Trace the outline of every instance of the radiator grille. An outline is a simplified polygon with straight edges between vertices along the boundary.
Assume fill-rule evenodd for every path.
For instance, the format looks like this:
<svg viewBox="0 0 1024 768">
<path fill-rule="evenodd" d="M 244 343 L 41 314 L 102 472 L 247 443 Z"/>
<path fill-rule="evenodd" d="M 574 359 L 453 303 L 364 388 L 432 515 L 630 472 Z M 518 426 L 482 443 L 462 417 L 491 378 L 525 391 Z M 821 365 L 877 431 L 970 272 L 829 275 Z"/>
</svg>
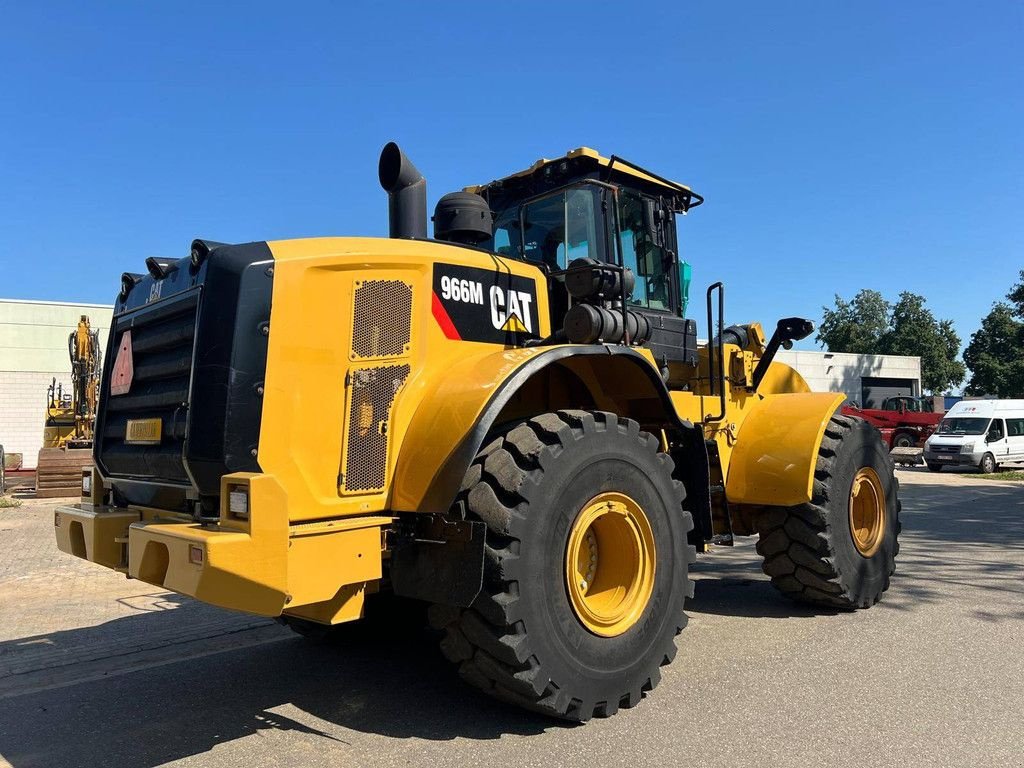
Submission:
<svg viewBox="0 0 1024 768">
<path fill-rule="evenodd" d="M 350 403 L 347 426 L 347 448 L 343 476 L 343 486 L 346 491 L 378 491 L 384 488 L 388 462 L 389 428 L 392 406 L 396 395 L 405 383 L 410 371 L 409 364 L 372 368 L 353 369 L 350 374 Z"/>
<path fill-rule="evenodd" d="M 352 348 L 351 359 L 372 359 L 402 356 L 408 352 L 410 340 L 412 299 L 412 286 L 400 280 L 370 280 L 356 282 L 354 295 Z"/>
<path fill-rule="evenodd" d="M 193 347 L 199 293 L 192 292 L 117 319 L 115 344 L 119 344 L 124 331 L 131 330 L 134 373 L 130 389 L 125 395 L 109 395 L 109 383 L 105 382 L 96 439 L 100 456 L 108 471 L 115 476 L 181 483 L 189 482 L 182 460 L 193 358 Z M 125 443 L 128 419 L 161 419 L 161 441 L 154 445 L 134 445 Z"/>
</svg>

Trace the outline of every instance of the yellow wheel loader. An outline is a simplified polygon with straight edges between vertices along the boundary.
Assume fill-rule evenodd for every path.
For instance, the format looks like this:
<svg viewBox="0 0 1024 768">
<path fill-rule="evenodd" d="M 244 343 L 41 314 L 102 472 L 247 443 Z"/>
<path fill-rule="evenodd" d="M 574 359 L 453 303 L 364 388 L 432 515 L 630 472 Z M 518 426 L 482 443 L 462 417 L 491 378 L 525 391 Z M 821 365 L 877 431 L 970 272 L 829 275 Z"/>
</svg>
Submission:
<svg viewBox="0 0 1024 768">
<path fill-rule="evenodd" d="M 389 199 L 390 238 L 322 238 L 229 245 L 196 239 L 186 259 L 147 259 L 145 272 L 123 274 L 111 329 L 96 426 L 95 466 L 81 503 L 54 511 L 60 549 L 153 584 L 223 607 L 278 618 L 308 636 L 356 619 L 389 595 L 429 604 L 429 621 L 444 634 L 440 645 L 465 680 L 498 698 L 577 722 L 636 705 L 660 680 L 659 667 L 671 661 L 693 587 L 687 572 L 697 550 L 756 534 L 766 573 L 786 596 L 831 608 L 867 608 L 880 598 L 894 572 L 900 509 L 892 462 L 875 428 L 837 413 L 842 394 L 812 393 L 797 372 L 773 360 L 778 349 L 810 334 L 813 325 L 797 317 L 779 321 L 769 337 L 758 323 L 725 325 L 724 285 L 716 283 L 706 292 L 706 342 L 698 342 L 698 322 L 686 315 L 691 268 L 679 258 L 675 219 L 704 201 L 694 191 L 620 158 L 582 148 L 493 182 L 446 195 L 438 201 L 428 240 L 425 180 L 393 142 L 381 154 L 378 174 Z"/>
</svg>

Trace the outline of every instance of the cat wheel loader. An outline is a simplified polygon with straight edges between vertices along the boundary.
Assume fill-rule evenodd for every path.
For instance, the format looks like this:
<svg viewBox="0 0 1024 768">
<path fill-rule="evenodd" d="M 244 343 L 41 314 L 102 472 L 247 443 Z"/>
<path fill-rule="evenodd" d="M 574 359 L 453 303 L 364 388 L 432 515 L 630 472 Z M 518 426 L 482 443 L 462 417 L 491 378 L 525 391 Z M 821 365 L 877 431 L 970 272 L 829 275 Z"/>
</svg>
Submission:
<svg viewBox="0 0 1024 768">
<path fill-rule="evenodd" d="M 672 660 L 693 586 L 687 572 L 698 550 L 753 535 L 772 583 L 786 596 L 832 609 L 866 608 L 880 599 L 894 573 L 900 506 L 892 461 L 875 428 L 837 412 L 844 395 L 812 392 L 797 372 L 773 359 L 778 349 L 812 333 L 810 321 L 786 317 L 767 333 L 758 323 L 724 324 L 724 285 L 717 281 L 706 291 L 706 342 L 687 311 L 691 269 L 680 257 L 675 220 L 704 201 L 696 192 L 622 159 L 581 148 L 495 181 L 440 197 L 427 238 L 426 181 L 394 142 L 381 152 L 378 175 L 389 200 L 390 238 L 326 238 L 228 244 L 196 239 L 185 259 L 147 259 L 145 272 L 123 274 L 115 308 L 96 424 L 95 466 L 80 503 L 55 509 L 58 547 L 137 579 L 223 607 L 278 618 L 306 635 L 354 620 L 390 596 L 429 603 L 429 622 L 444 635 L 440 647 L 466 681 L 500 699 L 577 722 L 633 706 L 660 682 L 659 668 Z"/>
</svg>

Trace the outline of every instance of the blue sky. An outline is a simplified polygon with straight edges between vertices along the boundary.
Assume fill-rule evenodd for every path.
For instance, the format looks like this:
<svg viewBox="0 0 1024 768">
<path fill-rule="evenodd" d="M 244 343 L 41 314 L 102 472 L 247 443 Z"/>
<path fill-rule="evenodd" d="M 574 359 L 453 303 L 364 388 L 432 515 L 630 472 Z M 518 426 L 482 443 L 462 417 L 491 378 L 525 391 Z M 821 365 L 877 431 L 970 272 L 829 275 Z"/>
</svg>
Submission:
<svg viewBox="0 0 1024 768">
<path fill-rule="evenodd" d="M 442 193 L 494 178 L 583 144 L 614 153 L 693 186 L 708 201 L 681 222 L 681 248 L 693 267 L 695 295 L 715 279 L 726 281 L 729 323 L 801 315 L 817 319 L 836 291 L 848 297 L 864 286 L 894 299 L 901 289 L 922 293 L 937 316 L 952 318 L 965 344 L 993 302 L 1002 298 L 1024 264 L 1024 6 L 1020 3 L 807 2 L 745 3 L 158 3 L 47 4 L 0 2 L 0 297 L 110 302 L 124 269 L 138 269 L 147 255 L 183 256 L 193 236 L 231 242 L 306 236 L 386 234 L 386 202 L 376 182 L 376 157 L 385 141 L 397 139 L 428 178 L 430 206 Z"/>
</svg>

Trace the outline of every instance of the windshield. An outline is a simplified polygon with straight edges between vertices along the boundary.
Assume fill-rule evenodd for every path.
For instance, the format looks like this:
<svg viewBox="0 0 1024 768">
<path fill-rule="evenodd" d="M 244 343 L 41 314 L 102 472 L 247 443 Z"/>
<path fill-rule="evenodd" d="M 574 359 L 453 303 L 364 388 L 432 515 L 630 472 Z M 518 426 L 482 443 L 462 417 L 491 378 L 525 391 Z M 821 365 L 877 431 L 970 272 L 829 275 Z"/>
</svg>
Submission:
<svg viewBox="0 0 1024 768">
<path fill-rule="evenodd" d="M 984 434 L 989 423 L 989 419 L 983 418 L 944 418 L 940 424 L 938 430 L 939 434 L 960 435 L 979 435 Z"/>
</svg>

